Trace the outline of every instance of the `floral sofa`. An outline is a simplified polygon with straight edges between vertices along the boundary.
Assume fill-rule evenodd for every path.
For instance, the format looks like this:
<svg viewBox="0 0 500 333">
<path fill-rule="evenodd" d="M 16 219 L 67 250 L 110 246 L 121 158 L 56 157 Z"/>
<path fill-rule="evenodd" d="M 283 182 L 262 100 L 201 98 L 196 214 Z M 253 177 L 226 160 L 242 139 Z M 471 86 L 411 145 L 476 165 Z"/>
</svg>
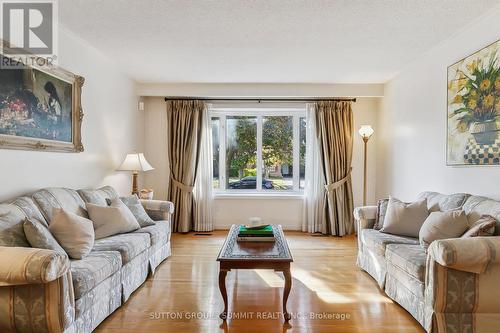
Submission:
<svg viewBox="0 0 500 333">
<path fill-rule="evenodd" d="M 500 275 L 500 202 L 483 197 L 460 194 L 445 195 L 433 192 L 425 192 L 419 195 L 419 199 L 427 198 L 427 205 L 429 212 L 456 209 L 464 209 L 470 224 L 476 221 L 483 215 L 492 215 L 497 221 L 495 236 L 438 240 L 431 243 L 427 253 L 417 239 L 382 233 L 374 229 L 377 207 L 369 206 L 356 208 L 354 213 L 358 229 L 358 252 L 357 265 L 371 275 L 388 296 L 405 308 L 428 332 L 498 332 L 500 328 L 500 292 L 497 288 Z"/>
<path fill-rule="evenodd" d="M 8 203 L 0 203 L 0 332 L 91 332 L 108 316 L 125 302 L 130 296 L 146 279 L 149 273 L 153 274 L 160 263 L 171 255 L 170 238 L 170 221 L 173 210 L 173 204 L 165 201 L 145 200 L 141 201 L 147 212 L 156 222 L 152 225 L 127 234 L 122 234 L 96 240 L 92 252 L 81 260 L 68 259 L 66 255 L 49 250 L 31 248 L 25 237 L 22 224 L 26 217 L 33 217 L 50 223 L 53 207 L 59 207 L 87 218 L 85 202 L 106 205 L 106 200 L 117 197 L 116 191 L 109 186 L 96 190 L 84 190 L 80 191 L 64 188 L 50 188 L 40 190 L 29 196 L 19 197 Z"/>
</svg>

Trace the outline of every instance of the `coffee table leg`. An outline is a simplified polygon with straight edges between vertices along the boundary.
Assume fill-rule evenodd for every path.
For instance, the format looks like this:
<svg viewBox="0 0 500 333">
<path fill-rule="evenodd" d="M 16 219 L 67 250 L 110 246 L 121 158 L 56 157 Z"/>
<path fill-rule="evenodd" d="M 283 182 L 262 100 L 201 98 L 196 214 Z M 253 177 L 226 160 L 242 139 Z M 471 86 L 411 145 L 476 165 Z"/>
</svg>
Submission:
<svg viewBox="0 0 500 333">
<path fill-rule="evenodd" d="M 283 272 L 285 280 L 285 283 L 283 295 L 283 311 L 285 322 L 287 322 L 291 319 L 291 315 L 288 313 L 287 308 L 287 302 L 291 288 L 292 283 L 292 279 L 290 269 L 287 269 L 283 271 Z"/>
<path fill-rule="evenodd" d="M 226 287 L 225 280 L 227 274 L 227 270 L 222 270 L 222 268 L 219 272 L 219 287 L 224 303 L 224 311 L 220 314 L 220 318 L 224 320 L 228 319 L 227 318 L 228 304 Z"/>
</svg>

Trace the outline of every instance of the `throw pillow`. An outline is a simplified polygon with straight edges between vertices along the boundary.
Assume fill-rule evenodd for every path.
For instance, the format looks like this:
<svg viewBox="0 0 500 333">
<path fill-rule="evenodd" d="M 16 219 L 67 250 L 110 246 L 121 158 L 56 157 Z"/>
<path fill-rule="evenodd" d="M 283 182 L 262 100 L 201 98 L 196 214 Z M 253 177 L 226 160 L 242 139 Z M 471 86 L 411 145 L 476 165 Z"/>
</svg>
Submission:
<svg viewBox="0 0 500 333">
<path fill-rule="evenodd" d="M 427 249 L 430 244 L 435 240 L 460 237 L 468 228 L 468 221 L 464 211 L 460 209 L 456 210 L 440 212 L 432 212 L 425 221 L 420 230 L 419 236 L 420 244 Z"/>
<path fill-rule="evenodd" d="M 479 220 L 472 224 L 468 230 L 460 237 L 465 238 L 472 237 L 487 236 L 493 236 L 497 222 L 495 218 L 489 215 L 483 215 Z"/>
<path fill-rule="evenodd" d="M 38 248 L 52 250 L 61 253 L 66 254 L 65 250 L 61 247 L 44 223 L 35 218 L 27 219 L 23 222 L 23 227 L 26 238 L 31 246 L 34 248 Z"/>
<path fill-rule="evenodd" d="M 405 203 L 391 196 L 389 200 L 383 226 L 380 231 L 386 233 L 417 238 L 419 237 L 419 232 L 421 227 L 428 215 L 428 212 L 425 199 L 411 203 Z"/>
<path fill-rule="evenodd" d="M 382 229 L 383 226 L 389 200 L 389 199 L 385 198 L 387 199 L 382 199 L 378 200 L 377 205 L 377 211 L 376 218 L 373 229 L 378 230 Z"/>
<path fill-rule="evenodd" d="M 53 216 L 48 228 L 52 234 L 57 240 L 61 246 L 70 257 L 74 259 L 82 259 L 92 250 L 94 243 L 94 230 L 92 222 L 90 220 L 80 216 L 66 211 L 60 208 L 53 208 Z"/>
<path fill-rule="evenodd" d="M 89 216 L 93 223 L 95 231 L 95 238 L 98 239 L 110 236 L 117 234 L 130 232 L 141 228 L 136 219 L 128 207 L 118 198 L 112 200 L 112 201 L 110 206 L 101 206 L 88 203 L 87 205 L 87 209 Z"/>
<path fill-rule="evenodd" d="M 109 186 L 105 186 L 98 189 L 82 189 L 78 190 L 78 192 L 84 201 L 85 203 L 89 203 L 103 206 L 107 206 L 107 199 L 113 199 L 119 197 L 116 191 L 113 187 Z"/>
<path fill-rule="evenodd" d="M 124 197 L 120 197 L 120 199 L 130 210 L 134 216 L 141 227 L 145 227 L 155 225 L 155 223 L 150 217 L 145 210 L 139 199 L 136 195 L 131 195 Z M 111 205 L 112 199 L 106 199 L 108 205 Z"/>
</svg>

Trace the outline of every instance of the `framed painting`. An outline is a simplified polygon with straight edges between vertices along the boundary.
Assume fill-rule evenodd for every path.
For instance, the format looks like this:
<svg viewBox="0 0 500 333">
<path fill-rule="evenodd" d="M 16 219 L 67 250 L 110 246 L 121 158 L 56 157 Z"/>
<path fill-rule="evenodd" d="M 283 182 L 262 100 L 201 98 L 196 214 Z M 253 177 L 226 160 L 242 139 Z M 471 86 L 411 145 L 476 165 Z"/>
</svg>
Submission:
<svg viewBox="0 0 500 333">
<path fill-rule="evenodd" d="M 0 148 L 45 151 L 68 152 L 80 152 L 84 150 L 81 137 L 81 127 L 83 116 L 83 111 L 81 105 L 81 94 L 84 78 L 52 65 L 46 65 L 40 66 L 34 65 L 12 67 L 0 66 Z M 12 59 L 0 53 L 1 64 L 9 63 Z"/>
<path fill-rule="evenodd" d="M 500 62 L 499 58 L 500 48 L 500 40 L 499 40 L 448 67 L 447 124 L 447 165 L 500 165 Z"/>
</svg>

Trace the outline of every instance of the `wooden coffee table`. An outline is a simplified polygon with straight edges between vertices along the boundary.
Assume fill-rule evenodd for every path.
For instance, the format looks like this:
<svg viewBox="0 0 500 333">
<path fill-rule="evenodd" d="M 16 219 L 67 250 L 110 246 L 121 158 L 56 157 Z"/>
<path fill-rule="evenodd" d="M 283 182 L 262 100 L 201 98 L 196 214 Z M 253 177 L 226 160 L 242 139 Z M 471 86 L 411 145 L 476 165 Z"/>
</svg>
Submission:
<svg viewBox="0 0 500 333">
<path fill-rule="evenodd" d="M 290 315 L 287 310 L 287 300 L 291 289 L 292 281 L 290 270 L 290 264 L 293 260 L 287 243 L 280 225 L 273 225 L 273 229 L 276 240 L 275 242 L 239 242 L 236 240 L 239 230 L 240 225 L 232 225 L 232 226 L 217 259 L 220 265 L 219 274 L 219 288 L 224 301 L 224 311 L 221 313 L 220 318 L 226 320 L 228 311 L 228 304 L 225 280 L 228 271 L 232 269 L 271 269 L 275 271 L 283 272 L 285 281 L 283 296 L 283 315 L 286 321 L 290 321 Z"/>
</svg>

